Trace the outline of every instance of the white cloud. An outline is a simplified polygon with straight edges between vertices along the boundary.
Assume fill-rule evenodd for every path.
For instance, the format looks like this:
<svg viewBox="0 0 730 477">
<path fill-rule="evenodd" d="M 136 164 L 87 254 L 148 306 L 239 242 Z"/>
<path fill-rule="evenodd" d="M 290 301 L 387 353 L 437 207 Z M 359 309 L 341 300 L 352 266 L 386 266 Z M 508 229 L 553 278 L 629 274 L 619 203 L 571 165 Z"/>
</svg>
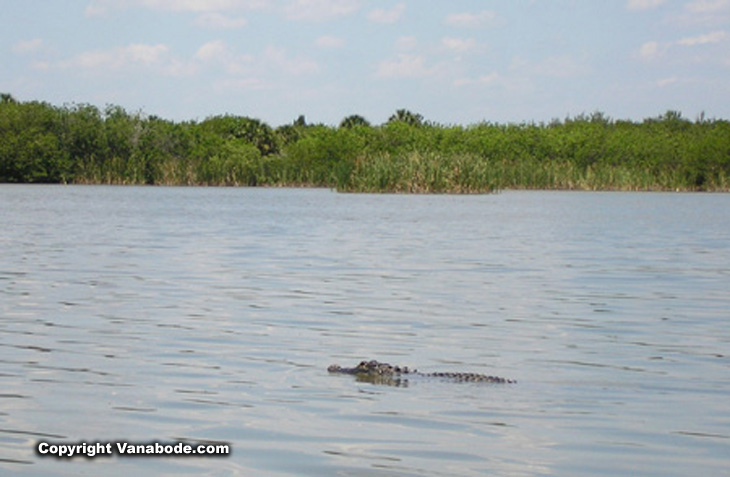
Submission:
<svg viewBox="0 0 730 477">
<path fill-rule="evenodd" d="M 168 53 L 169 49 L 166 45 L 160 44 L 155 45 L 137 44 L 133 44 L 123 49 L 125 55 L 132 63 L 141 63 L 146 65 L 150 65 L 159 62 L 162 57 Z"/>
<path fill-rule="evenodd" d="M 50 70 L 53 66 L 50 62 L 46 61 L 36 61 L 31 64 L 32 68 L 38 70 L 43 71 Z"/>
<path fill-rule="evenodd" d="M 686 9 L 694 13 L 710 13 L 717 12 L 725 10 L 730 9 L 730 0 L 695 0 L 690 2 L 686 5 Z"/>
<path fill-rule="evenodd" d="M 447 16 L 445 22 L 449 26 L 461 28 L 476 28 L 495 24 L 498 17 L 496 13 L 488 10 L 485 10 L 477 13 L 455 13 Z"/>
<path fill-rule="evenodd" d="M 240 79 L 236 78 L 231 78 L 219 80 L 213 83 L 214 88 L 219 91 L 257 91 L 269 89 L 273 89 L 271 83 L 259 78 L 252 77 L 250 78 L 244 78 Z"/>
<path fill-rule="evenodd" d="M 669 77 L 671 78 L 666 78 L 656 81 L 656 85 L 661 88 L 668 86 L 669 86 L 678 82 L 678 79 L 675 77 Z"/>
<path fill-rule="evenodd" d="M 406 7 L 405 3 L 399 3 L 392 8 L 388 10 L 384 9 L 376 9 L 372 11 L 368 14 L 368 20 L 378 23 L 391 24 L 397 22 L 402 16 L 405 11 Z"/>
<path fill-rule="evenodd" d="M 473 39 L 464 39 L 460 38 L 444 37 L 441 41 L 442 46 L 449 50 L 460 53 L 463 53 L 475 49 L 477 45 L 476 41 Z"/>
<path fill-rule="evenodd" d="M 360 0 L 292 0 L 284 9 L 285 16 L 290 20 L 313 21 L 325 21 L 350 15 L 357 11 L 360 7 Z"/>
<path fill-rule="evenodd" d="M 643 43 L 639 49 L 638 54 L 640 58 L 645 59 L 652 59 L 658 56 L 666 48 L 658 42 L 654 41 L 650 41 Z"/>
<path fill-rule="evenodd" d="M 237 7 L 239 2 L 232 0 L 137 0 L 131 2 L 147 8 L 161 10 L 197 12 L 206 12 L 228 10 Z"/>
<path fill-rule="evenodd" d="M 418 55 L 400 54 L 396 59 L 386 60 L 380 63 L 375 76 L 382 79 L 401 78 L 419 78 L 429 76 L 433 73 L 433 69 L 430 69 L 425 66 L 425 57 Z"/>
<path fill-rule="evenodd" d="M 231 57 L 231 54 L 225 42 L 218 40 L 214 40 L 206 43 L 199 47 L 195 54 L 195 58 L 204 61 L 224 61 Z"/>
<path fill-rule="evenodd" d="M 226 43 L 220 40 L 215 40 L 206 43 L 199 47 L 193 58 L 193 69 L 201 63 L 206 63 L 210 65 L 218 65 L 227 73 L 235 76 L 248 75 L 257 70 L 255 57 L 251 55 L 240 55 L 231 50 Z"/>
<path fill-rule="evenodd" d="M 332 49 L 342 48 L 346 42 L 341 38 L 326 35 L 320 37 L 315 41 L 315 45 L 321 48 Z"/>
<path fill-rule="evenodd" d="M 71 60 L 59 63 L 61 67 L 78 67 L 84 69 L 91 69 L 98 70 L 107 69 L 114 70 L 135 65 L 152 66 L 164 66 L 169 49 L 166 45 L 162 44 L 153 45 L 141 44 L 132 44 L 125 47 L 120 47 L 108 50 L 94 50 L 81 53 Z"/>
<path fill-rule="evenodd" d="M 290 57 L 283 48 L 269 46 L 262 52 L 256 55 L 238 54 L 234 51 L 224 42 L 220 40 L 215 40 L 202 45 L 195 54 L 193 60 L 199 64 L 203 63 L 212 66 L 219 65 L 227 74 L 235 76 L 249 76 L 255 73 L 259 75 L 268 73 L 278 75 L 285 74 L 295 76 L 308 75 L 318 73 L 320 68 L 316 62 L 306 57 Z"/>
<path fill-rule="evenodd" d="M 587 68 L 575 61 L 571 56 L 560 55 L 546 58 L 532 67 L 532 71 L 537 74 L 543 76 L 564 78 L 578 76 L 587 73 Z"/>
<path fill-rule="evenodd" d="M 704 35 L 700 35 L 695 37 L 688 37 L 678 40 L 677 44 L 685 46 L 694 46 L 712 43 L 717 43 L 724 40 L 729 37 L 727 31 L 715 31 Z"/>
<path fill-rule="evenodd" d="M 638 51 L 638 57 L 645 60 L 652 60 L 662 56 L 669 51 L 678 46 L 689 47 L 694 47 L 718 43 L 730 39 L 730 34 L 726 31 L 720 30 L 692 37 L 686 37 L 676 41 L 662 43 L 655 41 L 650 41 L 642 44 Z"/>
<path fill-rule="evenodd" d="M 382 61 L 378 64 L 374 77 L 382 79 L 403 78 L 428 78 L 452 82 L 460 74 L 466 76 L 463 71 L 467 66 L 462 60 L 461 55 L 481 49 L 485 45 L 481 45 L 473 38 L 443 37 L 437 45 L 423 44 L 414 36 L 401 36 L 394 42 L 393 56 Z"/>
<path fill-rule="evenodd" d="M 16 43 L 12 48 L 13 52 L 17 54 L 30 54 L 35 52 L 39 50 L 43 47 L 43 40 L 37 38 L 26 41 L 21 41 Z"/>
<path fill-rule="evenodd" d="M 453 82 L 454 86 L 460 87 L 464 86 L 481 85 L 486 85 L 493 84 L 499 80 L 500 76 L 496 73 L 492 73 L 490 74 L 482 75 L 476 78 L 462 78 L 458 79 Z"/>
<path fill-rule="evenodd" d="M 223 15 L 219 13 L 206 13 L 197 17 L 195 22 L 197 26 L 205 28 L 216 29 L 233 29 L 245 27 L 248 23 L 247 19 L 243 17 L 232 17 Z"/>
<path fill-rule="evenodd" d="M 113 4 L 115 3 L 108 0 L 92 0 L 86 7 L 85 11 L 85 15 L 90 17 L 93 16 L 100 16 L 108 14 L 110 10 L 116 9 L 120 7 Z"/>
<path fill-rule="evenodd" d="M 730 0 L 685 0 L 683 10 L 668 18 L 673 24 L 678 26 L 680 30 L 690 28 L 701 28 L 705 29 L 716 28 L 726 28 L 730 23 Z"/>
<path fill-rule="evenodd" d="M 161 71 L 166 75 L 175 77 L 188 76 L 195 74 L 197 71 L 197 66 L 194 62 L 181 60 L 176 58 L 172 58 L 167 61 Z"/>
<path fill-rule="evenodd" d="M 290 75 L 299 76 L 318 73 L 320 69 L 318 64 L 314 61 L 305 57 L 298 57 L 292 58 L 288 56 L 283 48 L 269 46 L 263 51 L 262 60 L 264 64 L 270 66 L 279 71 Z"/>
<path fill-rule="evenodd" d="M 269 0 L 91 0 L 87 6 L 85 12 L 87 16 L 92 16 L 105 15 L 115 10 L 120 10 L 136 8 L 143 8 L 153 10 L 201 13 L 226 11 L 238 9 L 258 9 L 266 7 L 269 3 Z"/>
<path fill-rule="evenodd" d="M 410 51 L 415 49 L 418 45 L 418 39 L 414 36 L 402 36 L 397 39 L 395 44 L 395 48 L 400 51 Z"/>
<path fill-rule="evenodd" d="M 198 65 L 197 61 L 182 60 L 171 55 L 169 47 L 164 44 L 148 44 L 137 43 L 108 49 L 89 50 L 69 58 L 56 61 L 35 62 L 32 66 L 36 69 L 49 70 L 53 69 L 68 70 L 77 70 L 90 73 L 129 72 L 138 73 L 140 68 L 167 76 L 186 76 L 195 73 Z"/>
<path fill-rule="evenodd" d="M 635 11 L 652 9 L 660 6 L 666 2 L 666 0 L 628 0 L 626 6 L 628 10 Z"/>
<path fill-rule="evenodd" d="M 514 57 L 510 66 L 511 70 L 525 77 L 542 77 L 565 78 L 576 77 L 588 73 L 589 69 L 568 55 L 557 55 L 547 57 L 535 62 L 527 60 L 521 57 Z"/>
</svg>

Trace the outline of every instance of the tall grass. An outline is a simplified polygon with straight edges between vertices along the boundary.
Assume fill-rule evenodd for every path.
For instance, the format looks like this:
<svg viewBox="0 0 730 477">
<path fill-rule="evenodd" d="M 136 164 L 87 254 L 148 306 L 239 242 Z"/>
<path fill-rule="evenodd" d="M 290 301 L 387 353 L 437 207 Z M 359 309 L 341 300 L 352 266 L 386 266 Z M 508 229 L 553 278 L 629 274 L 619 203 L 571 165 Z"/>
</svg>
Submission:
<svg viewBox="0 0 730 477">
<path fill-rule="evenodd" d="M 396 154 L 380 153 L 359 158 L 356 162 L 349 180 L 338 185 L 339 190 L 353 192 L 451 193 L 477 193 L 493 191 L 496 187 L 492 172 L 487 162 L 477 160 L 473 157 L 465 155 L 441 155 L 434 153 L 411 152 L 404 154 Z"/>
</svg>

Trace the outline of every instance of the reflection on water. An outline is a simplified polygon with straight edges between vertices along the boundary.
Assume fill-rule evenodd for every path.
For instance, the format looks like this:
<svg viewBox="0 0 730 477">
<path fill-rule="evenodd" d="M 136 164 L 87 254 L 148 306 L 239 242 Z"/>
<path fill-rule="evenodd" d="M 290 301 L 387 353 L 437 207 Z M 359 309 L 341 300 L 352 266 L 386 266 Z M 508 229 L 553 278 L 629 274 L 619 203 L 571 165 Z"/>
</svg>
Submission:
<svg viewBox="0 0 730 477">
<path fill-rule="evenodd" d="M 0 186 L 0 469 L 11 472 L 52 473 L 206 472 L 255 474 L 380 475 L 588 474 L 727 475 L 730 451 L 730 321 L 730 195 L 516 192 L 482 196 L 343 195 L 321 190 L 20 186 Z M 225 458 L 55 460 L 35 455 L 37 441 L 150 441 L 229 442 L 234 454 Z M 417 367 L 422 371 L 463 371 L 512 377 L 519 383 L 510 386 L 412 380 L 405 386 L 380 386 L 326 373 L 330 362 L 353 363 L 369 358 Z"/>
</svg>

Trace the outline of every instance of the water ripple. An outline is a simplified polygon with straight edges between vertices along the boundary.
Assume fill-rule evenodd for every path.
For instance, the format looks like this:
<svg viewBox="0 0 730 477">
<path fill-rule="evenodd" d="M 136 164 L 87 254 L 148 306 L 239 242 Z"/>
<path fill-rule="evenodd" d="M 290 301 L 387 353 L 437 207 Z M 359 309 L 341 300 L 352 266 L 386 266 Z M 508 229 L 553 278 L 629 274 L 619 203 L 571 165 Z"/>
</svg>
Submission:
<svg viewBox="0 0 730 477">
<path fill-rule="evenodd" d="M 0 350 L 2 470 L 12 472 L 31 462 L 38 473 L 58 473 L 58 461 L 31 457 L 34 440 L 167 440 L 231 443 L 233 453 L 228 459 L 127 459 L 115 462 L 111 474 L 148 473 L 419 475 L 652 474 L 656 475 L 723 474 L 727 466 L 728 370 L 730 287 L 730 196 L 705 194 L 618 194 L 519 192 L 485 196 L 340 195 L 321 190 L 0 186 L 3 222 L 16 225 L 0 228 L 4 253 L 0 259 Z M 514 377 L 519 383 L 510 387 L 412 383 L 405 387 L 387 387 L 329 375 L 325 367 L 335 361 L 348 366 L 370 357 L 427 371 L 461 370 Z M 91 464 L 80 460 L 71 470 L 85 472 Z"/>
</svg>

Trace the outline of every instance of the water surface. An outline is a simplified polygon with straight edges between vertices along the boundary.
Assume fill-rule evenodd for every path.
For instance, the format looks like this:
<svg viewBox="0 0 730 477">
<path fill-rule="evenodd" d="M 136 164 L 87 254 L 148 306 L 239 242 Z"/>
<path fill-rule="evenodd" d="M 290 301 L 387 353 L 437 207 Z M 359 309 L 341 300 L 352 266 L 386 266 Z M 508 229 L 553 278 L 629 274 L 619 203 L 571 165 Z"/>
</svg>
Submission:
<svg viewBox="0 0 730 477">
<path fill-rule="evenodd" d="M 324 190 L 49 186 L 2 185 L 0 195 L 0 471 L 38 474 L 98 473 L 127 475 L 132 472 L 268 475 L 730 475 L 730 194 L 515 192 L 478 196 L 347 195 Z M 34 454 L 37 441 L 151 441 L 228 442 L 234 451 L 226 458 L 106 458 L 60 461 Z M 516 378 L 514 386 L 413 381 L 402 387 L 378 386 L 326 373 L 328 364 L 352 365 L 366 358 L 413 366 L 423 371 L 463 370 Z"/>
</svg>

